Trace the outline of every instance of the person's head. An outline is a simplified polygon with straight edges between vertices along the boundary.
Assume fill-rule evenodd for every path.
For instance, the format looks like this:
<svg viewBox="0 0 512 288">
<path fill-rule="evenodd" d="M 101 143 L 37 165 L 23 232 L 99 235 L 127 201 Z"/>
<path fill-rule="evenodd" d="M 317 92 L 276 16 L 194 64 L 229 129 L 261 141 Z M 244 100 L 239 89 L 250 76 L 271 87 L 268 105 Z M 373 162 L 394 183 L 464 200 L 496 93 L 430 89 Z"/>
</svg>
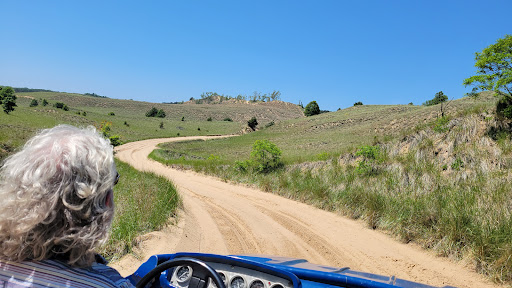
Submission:
<svg viewBox="0 0 512 288">
<path fill-rule="evenodd" d="M 109 141 L 100 135 L 93 126 L 83 129 L 67 125 L 60 125 L 53 128 L 43 130 L 26 143 L 22 150 L 7 158 L 0 170 L 0 259 L 15 261 L 40 260 L 55 258 L 63 259 L 73 266 L 89 266 L 94 260 L 94 250 L 106 240 L 113 216 L 112 189 L 118 176 L 113 159 L 113 149 Z"/>
</svg>

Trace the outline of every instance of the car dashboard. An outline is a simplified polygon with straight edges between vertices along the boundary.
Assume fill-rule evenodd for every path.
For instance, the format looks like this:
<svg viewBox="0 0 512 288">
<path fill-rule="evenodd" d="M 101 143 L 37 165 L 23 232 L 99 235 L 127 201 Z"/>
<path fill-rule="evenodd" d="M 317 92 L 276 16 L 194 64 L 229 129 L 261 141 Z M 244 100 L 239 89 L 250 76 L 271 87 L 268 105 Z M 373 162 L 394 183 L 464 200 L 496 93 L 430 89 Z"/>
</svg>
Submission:
<svg viewBox="0 0 512 288">
<path fill-rule="evenodd" d="M 249 268 L 241 267 L 237 265 L 206 261 L 205 263 L 212 267 L 219 275 L 227 288 L 293 288 L 293 282 L 286 278 L 281 277 Z M 189 285 L 192 278 L 193 268 L 187 265 L 182 265 L 175 268 L 167 274 L 170 284 L 175 287 L 184 288 L 189 288 Z M 208 288 L 217 288 L 215 284 L 211 281 L 209 281 Z"/>
<path fill-rule="evenodd" d="M 413 287 L 422 288 L 434 288 L 432 286 L 400 279 L 393 276 L 386 276 L 352 270 L 347 267 L 337 268 L 309 263 L 307 260 L 275 256 L 223 255 L 196 253 L 178 253 L 151 256 L 148 260 L 139 267 L 135 273 L 127 277 L 134 286 L 144 277 L 151 274 L 156 267 L 163 263 L 167 263 L 182 259 L 194 259 L 206 264 L 218 274 L 220 278 L 216 276 L 219 282 L 223 281 L 226 288 L 307 288 L 368 287 L 377 288 L 398 287 L 409 288 Z M 178 264 L 164 271 L 151 283 L 151 287 L 196 288 L 218 288 L 210 277 L 207 284 L 204 280 L 199 286 L 192 276 L 195 272 L 193 266 L 186 264 Z"/>
</svg>

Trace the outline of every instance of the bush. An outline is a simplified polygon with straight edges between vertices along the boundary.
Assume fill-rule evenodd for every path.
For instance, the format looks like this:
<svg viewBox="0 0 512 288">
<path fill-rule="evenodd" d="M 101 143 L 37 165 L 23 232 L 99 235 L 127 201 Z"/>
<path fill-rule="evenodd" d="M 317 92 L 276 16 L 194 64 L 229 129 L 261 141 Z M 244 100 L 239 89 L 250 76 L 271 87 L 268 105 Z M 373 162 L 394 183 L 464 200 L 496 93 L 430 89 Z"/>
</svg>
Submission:
<svg viewBox="0 0 512 288">
<path fill-rule="evenodd" d="M 304 111 L 304 115 L 309 117 L 310 116 L 316 115 L 320 114 L 320 110 L 319 106 L 316 101 L 311 101 L 311 102 L 307 104 Z"/>
<path fill-rule="evenodd" d="M 82 114 L 83 116 L 87 116 L 87 112 L 85 111 L 83 111 Z"/>
<path fill-rule="evenodd" d="M 65 104 L 61 102 L 57 102 L 53 105 L 55 108 L 62 109 L 64 109 L 62 108 L 66 105 Z"/>
<path fill-rule="evenodd" d="M 212 121 L 212 117 L 208 117 L 207 120 L 207 121 L 211 122 Z"/>
<path fill-rule="evenodd" d="M 181 119 L 181 121 L 185 121 L 185 117 L 183 116 Z"/>
<path fill-rule="evenodd" d="M 155 117 L 157 115 L 158 111 L 155 107 L 152 107 L 151 109 L 146 112 L 145 116 L 148 117 Z"/>
<path fill-rule="evenodd" d="M 503 118 L 512 119 L 512 97 L 509 96 L 505 94 L 503 94 L 496 104 L 496 114 L 501 118 Z"/>
<path fill-rule="evenodd" d="M 160 122 L 159 127 L 161 129 L 165 128 L 164 127 L 164 123 L 162 122 Z"/>
<path fill-rule="evenodd" d="M 447 132 L 449 128 L 448 129 L 448 124 L 450 119 L 446 116 L 438 118 L 436 121 L 435 121 L 433 129 L 435 132 L 442 133 Z"/>
<path fill-rule="evenodd" d="M 233 122 L 233 120 L 231 118 L 227 117 L 222 120 L 224 121 Z"/>
<path fill-rule="evenodd" d="M 252 117 L 248 122 L 248 126 L 254 131 L 256 130 L 256 126 L 258 125 L 257 119 L 254 117 Z"/>
<path fill-rule="evenodd" d="M 162 110 L 164 109 L 160 109 L 160 111 L 159 109 L 156 115 L 156 117 L 163 118 L 167 117 L 166 116 L 166 113 Z"/>
<path fill-rule="evenodd" d="M 358 164 L 356 171 L 361 174 L 366 174 L 371 175 L 376 174 L 378 170 L 376 166 L 382 159 L 380 148 L 377 146 L 371 146 L 367 145 L 365 146 L 361 146 L 358 150 L 355 155 L 358 156 L 362 156 L 363 158 Z"/>
<path fill-rule="evenodd" d="M 43 99 L 42 102 L 42 106 L 47 106 L 49 104 L 47 100 L 45 99 Z"/>
<path fill-rule="evenodd" d="M 114 135 L 109 137 L 110 143 L 114 146 L 118 146 L 122 144 L 121 140 L 119 135 Z"/>
<path fill-rule="evenodd" d="M 359 101 L 359 102 L 354 103 L 353 107 L 354 106 L 364 105 L 363 104 L 363 103 Z"/>
<path fill-rule="evenodd" d="M 265 125 L 265 128 L 268 128 L 276 124 L 274 123 L 276 122 L 272 121 L 268 123 Z"/>
<path fill-rule="evenodd" d="M 115 116 L 115 113 L 113 112 L 109 112 L 108 115 L 111 116 Z"/>
<path fill-rule="evenodd" d="M 254 166 L 255 171 L 262 173 L 267 173 L 272 171 L 282 166 L 280 159 L 282 153 L 280 149 L 273 143 L 267 140 L 256 140 L 253 146 L 251 154 L 251 162 Z"/>
<path fill-rule="evenodd" d="M 29 105 L 31 107 L 35 107 L 39 105 L 38 101 L 36 99 L 32 99 Z"/>
</svg>

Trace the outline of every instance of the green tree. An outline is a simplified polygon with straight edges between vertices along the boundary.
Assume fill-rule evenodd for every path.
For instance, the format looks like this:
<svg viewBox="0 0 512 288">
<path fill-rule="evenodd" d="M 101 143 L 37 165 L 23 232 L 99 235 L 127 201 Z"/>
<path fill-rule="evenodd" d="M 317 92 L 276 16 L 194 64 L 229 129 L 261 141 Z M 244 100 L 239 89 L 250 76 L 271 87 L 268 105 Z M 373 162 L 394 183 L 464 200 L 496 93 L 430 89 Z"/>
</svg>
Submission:
<svg viewBox="0 0 512 288">
<path fill-rule="evenodd" d="M 4 112 L 8 114 L 13 111 L 14 111 L 14 107 L 17 107 L 16 102 L 17 97 L 16 97 L 14 93 L 14 89 L 12 87 L 6 86 L 8 87 L 0 87 L 1 88 L 0 93 L 0 104 L 2 104 L 3 110 Z"/>
<path fill-rule="evenodd" d="M 359 102 L 355 102 L 353 106 L 358 106 L 363 105 L 363 104 L 360 100 Z"/>
<path fill-rule="evenodd" d="M 310 116 L 316 115 L 320 114 L 320 110 L 319 106 L 316 101 L 311 101 L 311 102 L 307 104 L 304 111 L 304 115 L 309 117 Z"/>
<path fill-rule="evenodd" d="M 254 132 L 256 128 L 256 127 L 258 124 L 257 119 L 254 117 L 253 117 L 248 121 L 248 125 Z"/>
<path fill-rule="evenodd" d="M 254 169 L 258 172 L 262 173 L 266 173 L 276 169 L 282 165 L 280 158 L 282 154 L 281 150 L 273 143 L 268 140 L 256 140 L 253 145 L 253 148 L 251 152 L 251 162 L 254 166 Z"/>
<path fill-rule="evenodd" d="M 496 107 L 496 112 L 498 116 L 503 116 L 512 119 L 512 89 L 512 35 L 505 35 L 505 37 L 499 39 L 493 44 L 487 47 L 480 52 L 475 52 L 475 66 L 477 69 L 477 75 L 472 76 L 464 80 L 463 83 L 466 87 L 470 85 L 473 86 L 472 95 L 477 91 L 494 91 L 496 96 L 500 98 Z"/>
<path fill-rule="evenodd" d="M 428 100 L 424 103 L 422 104 L 425 106 L 430 106 L 439 104 L 447 101 L 448 100 L 448 96 L 447 96 L 441 91 L 440 91 L 436 93 L 434 98 L 430 100 Z"/>
</svg>

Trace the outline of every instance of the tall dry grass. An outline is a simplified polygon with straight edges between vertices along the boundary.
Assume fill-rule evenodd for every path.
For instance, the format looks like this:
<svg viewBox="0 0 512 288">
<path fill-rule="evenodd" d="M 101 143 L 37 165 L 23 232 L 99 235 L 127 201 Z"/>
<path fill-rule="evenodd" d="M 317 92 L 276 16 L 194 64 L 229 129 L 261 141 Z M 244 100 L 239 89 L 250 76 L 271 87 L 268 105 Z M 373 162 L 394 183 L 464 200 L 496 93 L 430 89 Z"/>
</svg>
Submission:
<svg viewBox="0 0 512 288">
<path fill-rule="evenodd" d="M 244 173 L 234 169 L 232 163 L 223 159 L 197 160 L 183 157 L 163 160 L 163 152 L 154 151 L 153 158 L 174 165 L 180 165 L 227 179 L 257 185 L 264 190 L 292 198 L 357 219 L 364 219 L 370 228 L 390 230 L 401 241 L 418 243 L 440 255 L 452 258 L 469 260 L 477 270 L 498 282 L 512 283 L 512 144 L 510 135 L 492 115 L 478 109 L 456 115 L 450 119 L 436 120 L 394 142 L 380 144 L 380 161 L 370 162 L 372 173 L 366 173 L 357 166 L 363 159 L 354 152 L 326 160 L 288 165 L 284 168 L 267 174 L 255 173 Z"/>
</svg>

